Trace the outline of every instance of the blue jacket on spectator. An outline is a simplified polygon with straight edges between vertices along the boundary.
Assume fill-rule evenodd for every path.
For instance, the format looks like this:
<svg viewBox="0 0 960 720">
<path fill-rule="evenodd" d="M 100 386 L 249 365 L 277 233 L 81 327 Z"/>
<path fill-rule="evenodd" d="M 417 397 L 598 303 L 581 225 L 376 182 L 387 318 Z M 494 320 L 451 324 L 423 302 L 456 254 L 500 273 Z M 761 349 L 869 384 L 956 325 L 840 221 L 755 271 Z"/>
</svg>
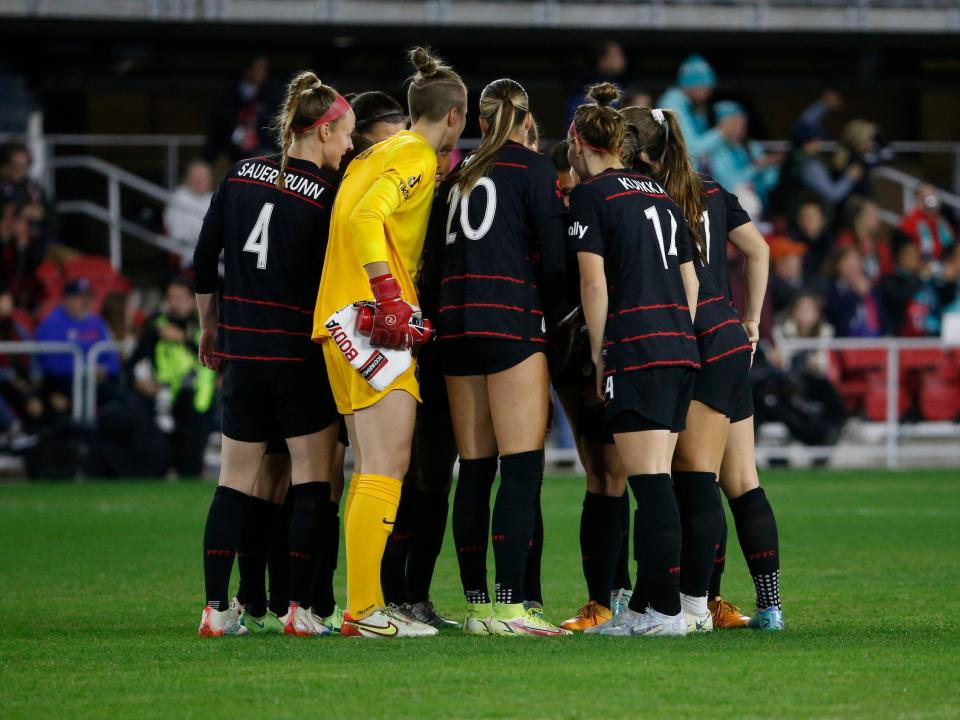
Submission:
<svg viewBox="0 0 960 720">
<path fill-rule="evenodd" d="M 96 342 L 111 339 L 104 319 L 94 313 L 80 319 L 72 317 L 61 304 L 54 309 L 38 327 L 35 333 L 35 339 L 39 341 L 67 341 L 77 343 L 84 353 Z M 73 359 L 70 354 L 57 354 L 43 354 L 39 356 L 38 363 L 43 373 L 56 378 L 67 378 L 73 375 Z M 111 376 L 116 375 L 119 369 L 119 359 L 115 352 L 101 355 L 98 364 Z"/>
<path fill-rule="evenodd" d="M 693 55 L 686 59 L 678 70 L 677 85 L 668 89 L 658 100 L 658 107 L 673 111 L 676 115 L 690 155 L 695 165 L 699 165 L 700 158 L 713 152 L 725 139 L 718 128 L 711 127 L 709 118 L 705 109 L 697 107 L 689 96 L 684 92 L 684 88 L 707 87 L 712 88 L 716 81 L 715 73 L 705 59 L 698 55 Z"/>
<path fill-rule="evenodd" d="M 751 185 L 761 202 L 766 208 L 769 192 L 776 186 L 779 176 L 779 167 L 775 165 L 758 166 L 754 163 L 764 157 L 765 153 L 759 142 L 752 140 L 746 140 L 742 142 L 732 142 L 725 139 L 709 154 L 709 172 L 728 192 L 737 193 L 737 186 L 745 183 Z M 730 101 L 721 101 L 714 106 L 715 115 L 718 121 L 732 114 L 744 114 L 743 108 L 737 103 Z"/>
</svg>

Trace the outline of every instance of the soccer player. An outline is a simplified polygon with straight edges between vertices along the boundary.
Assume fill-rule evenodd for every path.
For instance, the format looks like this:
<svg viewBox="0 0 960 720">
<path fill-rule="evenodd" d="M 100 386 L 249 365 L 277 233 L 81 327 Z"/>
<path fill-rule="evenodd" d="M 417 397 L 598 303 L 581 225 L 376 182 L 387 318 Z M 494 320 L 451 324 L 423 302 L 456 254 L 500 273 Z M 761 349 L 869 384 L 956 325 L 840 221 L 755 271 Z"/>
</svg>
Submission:
<svg viewBox="0 0 960 720">
<path fill-rule="evenodd" d="M 330 633 L 310 610 L 316 567 L 316 542 L 321 504 L 330 502 L 330 486 L 339 419 L 325 372 L 322 353 L 310 340 L 311 305 L 317 291 L 335 186 L 331 180 L 345 152 L 350 149 L 354 117 L 348 102 L 311 72 L 302 72 L 291 81 L 276 126 L 282 154 L 243 160 L 233 166 L 213 197 L 194 254 L 201 333 L 199 359 L 205 367 L 224 370 L 221 474 L 209 511 L 204 536 L 204 570 L 207 600 L 199 630 L 201 637 L 246 633 L 237 608 L 228 606 L 228 588 L 234 557 L 242 543 L 244 521 L 268 441 L 279 432 L 285 439 L 291 455 L 292 509 L 289 540 L 290 604 L 284 619 L 285 633 L 306 636 Z M 266 615 L 267 608 L 249 603 L 244 612 L 259 623 Z M 221 287 L 218 276 L 218 257 L 223 250 L 225 274 Z"/>
<path fill-rule="evenodd" d="M 578 107 L 568 132 L 570 162 L 582 181 L 570 195 L 571 224 L 569 234 L 580 265 L 581 300 L 589 336 L 591 357 L 596 368 L 596 396 L 604 398 L 604 426 L 612 435 L 638 506 L 635 517 L 634 541 L 643 551 L 638 560 L 637 583 L 627 608 L 611 619 L 584 632 L 615 636 L 686 635 L 687 627 L 679 592 L 681 524 L 670 475 L 671 433 L 683 431 L 699 357 L 693 327 L 698 285 L 683 215 L 659 183 L 648 176 L 624 168 L 619 155 L 625 132 L 624 119 L 609 105 L 621 95 L 612 83 L 591 87 L 587 95 L 595 102 Z"/>
<path fill-rule="evenodd" d="M 480 98 L 481 144 L 450 178 L 444 264 L 438 319 L 438 336 L 461 466 L 453 506 L 453 532 L 467 608 L 463 631 L 470 634 L 559 636 L 567 632 L 546 622 L 536 608 L 524 608 L 525 570 L 535 525 L 536 499 L 542 482 L 549 385 L 545 347 L 546 324 L 556 321 L 554 309 L 563 296 L 565 226 L 556 173 L 549 159 L 524 147 L 532 121 L 526 91 L 514 80 L 498 79 L 485 87 Z M 495 604 L 488 593 L 486 565 L 487 537 L 491 529 L 490 498 L 499 460 L 501 480 L 492 515 L 492 537 L 496 569 Z"/>
<path fill-rule="evenodd" d="M 410 322 L 417 299 L 415 281 L 433 198 L 438 152 L 452 150 L 465 126 L 467 91 L 459 75 L 423 48 L 414 48 L 409 57 L 417 69 L 408 86 L 408 104 L 413 126 L 362 152 L 347 168 L 333 211 L 323 273 L 316 302 L 313 337 L 321 342 L 337 407 L 345 416 L 356 463 L 345 506 L 345 531 L 347 562 L 347 609 L 341 634 L 372 638 L 435 636 L 436 628 L 410 620 L 384 604 L 380 586 L 381 564 L 386 540 L 393 529 L 404 476 L 408 470 L 417 404 L 420 398 L 415 357 L 403 372 L 379 390 L 351 365 L 339 342 L 333 342 L 327 325 L 333 316 L 358 301 L 372 301 L 373 311 L 370 344 L 392 351 L 409 350 L 413 342 Z"/>
<path fill-rule="evenodd" d="M 746 626 L 776 631 L 783 627 L 779 593 L 779 550 L 775 517 L 757 476 L 754 447 L 752 390 L 749 379 L 750 358 L 758 338 L 758 322 L 766 288 L 769 263 L 767 244 L 735 197 L 708 176 L 693 173 L 679 126 L 672 112 L 628 107 L 622 111 L 631 132 L 624 148 L 634 145 L 633 156 L 647 164 L 682 208 L 691 228 L 699 228 L 695 236 L 703 262 L 696 263 L 701 283 L 696 326 L 703 367 L 697 378 L 686 431 L 680 437 L 674 459 L 674 481 L 684 523 L 684 559 L 681 577 L 684 605 L 692 628 Z M 719 595 L 726 543 L 726 524 L 718 498 L 710 493 L 717 472 L 735 519 L 740 542 L 756 588 L 757 613 L 751 620 Z M 742 326 L 732 308 L 726 250 L 727 239 L 746 257 L 746 306 Z M 709 591 L 712 621 L 708 623 L 703 595 Z"/>
</svg>

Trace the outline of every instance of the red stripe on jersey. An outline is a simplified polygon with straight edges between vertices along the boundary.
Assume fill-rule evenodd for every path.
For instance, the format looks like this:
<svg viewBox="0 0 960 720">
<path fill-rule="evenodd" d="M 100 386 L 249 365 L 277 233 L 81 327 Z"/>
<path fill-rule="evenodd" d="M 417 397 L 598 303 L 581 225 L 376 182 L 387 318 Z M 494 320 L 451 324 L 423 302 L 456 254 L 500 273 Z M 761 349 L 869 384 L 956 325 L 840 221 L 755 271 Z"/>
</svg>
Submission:
<svg viewBox="0 0 960 720">
<path fill-rule="evenodd" d="M 697 337 L 702 337 L 712 333 L 725 326 L 733 324 L 739 324 L 739 321 L 736 319 L 728 319 L 713 326 L 712 327 L 697 334 Z"/>
<path fill-rule="evenodd" d="M 279 334 L 311 338 L 311 333 L 296 332 L 279 329 L 270 329 L 256 328 L 241 326 L 230 325 L 219 322 L 218 326 L 224 329 L 234 331 L 249 332 L 267 334 Z"/>
<path fill-rule="evenodd" d="M 509 167 L 521 169 L 528 169 L 528 166 L 525 164 L 515 163 L 502 161 L 500 162 L 495 162 L 494 165 L 495 166 Z"/>
<path fill-rule="evenodd" d="M 699 302 L 696 307 L 699 308 L 717 301 L 720 301 L 726 299 L 722 296 L 718 296 Z"/>
<path fill-rule="evenodd" d="M 308 171 L 295 167 L 288 167 L 288 171 L 289 171 L 295 174 L 302 174 L 313 178 L 323 183 L 329 187 L 334 188 L 330 181 Z M 258 158 L 254 158 L 254 160 L 261 160 L 269 164 L 279 167 L 279 163 L 265 156 Z"/>
<path fill-rule="evenodd" d="M 459 339 L 470 336 L 477 336 L 494 337 L 519 341 L 524 339 L 520 336 L 511 334 L 488 331 L 467 331 L 460 333 L 442 336 L 441 335 L 440 340 L 446 340 Z"/>
<path fill-rule="evenodd" d="M 735 353 L 753 349 L 751 344 L 746 344 L 731 349 L 720 354 L 707 359 L 703 362 L 707 363 L 711 363 Z"/>
<path fill-rule="evenodd" d="M 654 361 L 637 365 L 624 367 L 620 372 L 628 372 L 652 367 L 663 366 L 689 366 L 699 370 L 700 364 L 696 362 L 688 360 L 661 360 L 659 361 Z M 612 376 L 616 371 L 605 371 L 604 376 Z"/>
<path fill-rule="evenodd" d="M 714 194 L 720 192 L 720 188 L 718 187 L 708 190 L 707 190 L 705 194 L 709 195 Z"/>
<path fill-rule="evenodd" d="M 509 310 L 519 312 L 526 312 L 525 308 L 520 307 L 494 303 L 466 303 L 459 305 L 447 305 L 439 307 L 439 312 L 442 313 L 449 310 L 454 310 L 468 308 L 484 308 Z"/>
<path fill-rule="evenodd" d="M 630 190 L 623 192 L 614 194 L 606 197 L 604 201 L 608 201 L 622 197 L 627 196 L 640 194 L 648 197 L 666 199 L 669 197 L 667 195 L 648 193 L 638 190 Z"/>
<path fill-rule="evenodd" d="M 305 358 L 293 358 L 273 356 L 257 356 L 239 355 L 220 352 L 215 352 L 214 355 L 227 359 L 263 361 L 292 362 L 305 362 Z"/>
<path fill-rule="evenodd" d="M 518 284 L 526 284 L 526 281 L 508 276 L 477 274 L 464 274 L 460 275 L 450 276 L 442 280 L 442 284 L 456 280 L 475 279 L 496 280 L 510 282 Z"/>
<path fill-rule="evenodd" d="M 694 340 L 695 338 L 692 334 L 676 331 L 658 331 L 625 338 L 617 341 L 621 343 L 633 342 L 654 337 L 682 337 L 685 339 Z"/>
<path fill-rule="evenodd" d="M 258 185 L 276 190 L 282 193 L 286 194 L 304 201 L 321 209 L 325 209 L 325 206 L 317 202 L 292 191 L 278 188 L 274 185 L 259 181 L 245 178 L 228 178 L 228 182 L 235 182 Z"/>
<path fill-rule="evenodd" d="M 314 310 L 277 302 L 262 300 L 251 299 L 238 296 L 230 296 L 224 295 L 222 300 L 253 304 L 290 310 L 305 314 L 313 315 Z"/>
<path fill-rule="evenodd" d="M 635 306 L 637 307 L 622 309 L 617 313 L 621 315 L 639 311 L 642 311 L 658 309 L 675 309 L 687 312 L 689 312 L 689 307 L 672 303 L 667 303 L 665 304 L 659 304 L 643 306 Z"/>
<path fill-rule="evenodd" d="M 535 343 L 541 343 L 546 344 L 547 341 L 543 338 L 530 338 L 529 341 Z"/>
</svg>

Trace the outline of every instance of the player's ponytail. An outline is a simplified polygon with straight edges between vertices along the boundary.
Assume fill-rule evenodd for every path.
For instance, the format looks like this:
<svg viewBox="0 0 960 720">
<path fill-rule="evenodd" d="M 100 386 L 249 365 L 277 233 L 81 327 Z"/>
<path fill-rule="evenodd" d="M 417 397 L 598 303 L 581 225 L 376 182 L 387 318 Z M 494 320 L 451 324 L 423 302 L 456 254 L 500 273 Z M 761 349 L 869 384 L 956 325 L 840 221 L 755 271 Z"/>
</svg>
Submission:
<svg viewBox="0 0 960 720">
<path fill-rule="evenodd" d="M 493 81 L 485 87 L 480 96 L 480 116 L 490 123 L 487 131 L 476 150 L 466 162 L 457 174 L 457 184 L 462 192 L 466 192 L 473 187 L 477 180 L 488 173 L 497 155 L 504 146 L 515 129 L 522 124 L 529 111 L 529 99 L 523 87 L 512 79 L 503 78 Z"/>
<path fill-rule="evenodd" d="M 336 90 L 322 83 L 313 71 L 304 71 L 293 77 L 288 85 L 284 102 L 280 111 L 274 119 L 273 127 L 277 141 L 281 149 L 281 163 L 276 185 L 282 191 L 285 187 L 285 174 L 288 162 L 288 154 L 296 133 L 312 129 L 331 107 L 336 102 L 341 99 Z"/>
<path fill-rule="evenodd" d="M 705 207 L 701 181 L 690 160 L 685 141 L 678 121 L 674 112 L 667 110 L 631 107 L 620 111 L 628 126 L 633 137 L 632 143 L 625 143 L 625 149 L 629 145 L 630 158 L 624 153 L 620 156 L 625 165 L 639 169 L 648 169 L 641 156 L 645 152 L 647 157 L 657 167 L 652 173 L 680 208 L 686 220 L 693 240 L 694 252 L 700 258 L 701 254 L 699 229 Z"/>
<path fill-rule="evenodd" d="M 466 110 L 467 92 L 466 87 L 459 75 L 428 49 L 421 47 L 416 47 L 409 51 L 409 59 L 416 68 L 416 73 L 409 78 L 408 104 L 411 120 L 415 123 L 421 116 L 432 122 L 442 120 L 452 108 L 457 107 Z"/>
<path fill-rule="evenodd" d="M 595 102 L 579 106 L 576 111 L 568 133 L 586 147 L 596 152 L 603 152 L 618 155 L 624 140 L 625 126 L 623 118 L 610 105 L 620 99 L 621 95 L 619 88 L 611 83 L 602 83 L 587 88 L 587 96 Z"/>
</svg>

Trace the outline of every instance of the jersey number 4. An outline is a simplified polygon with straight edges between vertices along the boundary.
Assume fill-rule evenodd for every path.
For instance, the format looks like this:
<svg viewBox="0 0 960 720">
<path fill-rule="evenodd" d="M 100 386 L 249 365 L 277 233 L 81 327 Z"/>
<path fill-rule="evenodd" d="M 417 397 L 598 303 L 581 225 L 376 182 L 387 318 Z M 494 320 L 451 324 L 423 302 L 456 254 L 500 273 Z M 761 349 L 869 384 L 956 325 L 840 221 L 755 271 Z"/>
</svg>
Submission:
<svg viewBox="0 0 960 720">
<path fill-rule="evenodd" d="M 261 270 L 266 269 L 269 243 L 269 225 L 274 207 L 274 203 L 264 203 L 256 222 L 243 247 L 243 252 L 250 252 L 257 255 L 256 267 Z"/>
<path fill-rule="evenodd" d="M 652 221 L 659 245 L 664 267 L 666 269 L 668 268 L 667 255 L 677 256 L 678 253 L 675 240 L 677 228 L 677 223 L 671 211 L 667 210 L 670 217 L 671 227 L 671 232 L 669 248 L 665 249 L 664 239 L 658 209 L 654 206 L 650 206 L 644 212 L 645 216 Z"/>
<path fill-rule="evenodd" d="M 449 195 L 449 209 L 446 227 L 447 246 L 456 242 L 457 232 L 450 233 L 450 229 L 458 206 L 460 210 L 460 228 L 468 239 L 477 240 L 483 237 L 490 229 L 493 223 L 497 205 L 496 185 L 489 177 L 480 177 L 472 188 L 461 198 L 459 185 L 454 185 Z M 478 188 L 483 188 L 485 195 L 486 203 L 483 216 L 479 227 L 473 228 L 470 223 L 469 216 L 469 199 Z"/>
</svg>

